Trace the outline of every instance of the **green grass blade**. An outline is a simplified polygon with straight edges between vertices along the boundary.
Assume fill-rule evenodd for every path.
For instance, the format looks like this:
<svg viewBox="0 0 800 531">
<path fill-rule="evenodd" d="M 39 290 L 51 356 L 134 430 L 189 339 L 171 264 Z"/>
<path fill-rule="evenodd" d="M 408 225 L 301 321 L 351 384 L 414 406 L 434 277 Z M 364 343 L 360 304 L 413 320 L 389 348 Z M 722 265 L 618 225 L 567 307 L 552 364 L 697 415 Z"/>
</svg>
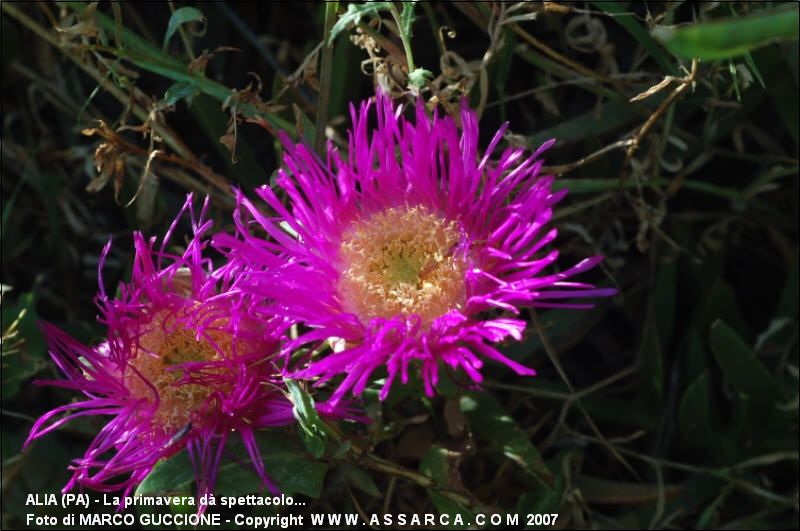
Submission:
<svg viewBox="0 0 800 531">
<path fill-rule="evenodd" d="M 687 59 L 694 58 L 702 60 L 720 60 L 739 56 L 775 41 L 798 39 L 798 8 L 795 6 L 788 9 L 779 10 L 774 12 L 674 28 L 668 27 L 659 27 L 652 31 L 653 37 L 661 42 L 674 54 Z"/>
</svg>

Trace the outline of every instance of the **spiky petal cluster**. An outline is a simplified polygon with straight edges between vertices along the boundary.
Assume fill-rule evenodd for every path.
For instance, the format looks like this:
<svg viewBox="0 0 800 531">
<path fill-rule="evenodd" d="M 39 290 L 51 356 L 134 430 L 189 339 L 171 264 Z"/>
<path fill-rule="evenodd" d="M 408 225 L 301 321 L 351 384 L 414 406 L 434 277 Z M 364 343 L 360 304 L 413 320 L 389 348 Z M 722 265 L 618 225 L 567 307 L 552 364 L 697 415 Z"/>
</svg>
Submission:
<svg viewBox="0 0 800 531">
<path fill-rule="evenodd" d="M 84 393 L 85 399 L 61 406 L 43 415 L 34 425 L 26 444 L 79 417 L 98 415 L 111 417 L 94 439 L 83 457 L 72 461 L 73 476 L 63 490 L 78 486 L 104 492 L 122 490 L 126 495 L 142 481 L 158 461 L 187 447 L 195 469 L 199 496 L 212 491 L 225 442 L 233 432 L 238 432 L 263 483 L 274 491 L 253 436 L 256 429 L 293 423 L 292 405 L 280 388 L 282 381 L 274 357 L 279 348 L 281 322 L 252 318 L 247 299 L 237 287 L 237 273 L 230 264 L 217 269 L 204 254 L 204 236 L 212 224 L 204 219 L 209 200 L 204 203 L 200 216 L 196 218 L 190 197 L 159 246 L 157 239 L 146 240 L 139 232 L 134 235 L 135 257 L 131 282 L 121 285 L 118 296 L 112 298 L 105 292 L 101 275 L 98 306 L 108 331 L 106 340 L 95 347 L 83 345 L 52 325 L 42 324 L 52 357 L 67 379 L 39 382 Z M 181 255 L 168 254 L 165 249 L 180 218 L 189 212 L 194 234 Z M 324 405 L 321 411 L 339 417 L 344 411 Z M 111 242 L 101 256 L 101 270 Z"/>
<path fill-rule="evenodd" d="M 536 373 L 503 355 L 495 345 L 510 337 L 520 340 L 527 322 L 509 316 L 526 306 L 584 308 L 592 305 L 569 303 L 563 299 L 608 296 L 616 292 L 568 279 L 595 266 L 602 258 L 590 257 L 559 273 L 546 272 L 557 262 L 558 250 L 544 251 L 556 236 L 556 228 L 548 229 L 553 207 L 567 192 L 552 192 L 552 176 L 538 176 L 542 163 L 538 156 L 554 142 L 548 141 L 531 155 L 513 147 L 503 151 L 496 162 L 489 161 L 505 130 L 505 125 L 494 136 L 483 156 L 479 153 L 477 116 L 463 104 L 459 125 L 450 117 L 428 116 L 423 104 L 417 104 L 415 121 L 405 119 L 386 96 L 378 94 L 375 105 L 376 129 L 369 128 L 373 105 L 369 101 L 351 110 L 353 124 L 346 161 L 329 143 L 326 165 L 304 145 L 294 145 L 284 135 L 285 169 L 280 172 L 276 183 L 288 200 L 289 209 L 267 185 L 256 192 L 278 216 L 266 217 L 262 207 L 239 195 L 238 236 L 216 235 L 214 243 L 251 271 L 245 286 L 263 299 L 264 311 L 287 317 L 310 328 L 288 348 L 334 339 L 345 346 L 313 360 L 296 375 L 326 381 L 338 375 L 345 375 L 332 398 L 337 401 L 349 391 L 360 395 L 376 368 L 385 367 L 388 374 L 380 395 L 383 399 L 398 376 L 407 383 L 410 365 L 419 363 L 427 395 L 432 395 L 437 384 L 440 364 L 464 370 L 475 383 L 480 383 L 483 359 L 499 360 L 523 376 Z"/>
</svg>

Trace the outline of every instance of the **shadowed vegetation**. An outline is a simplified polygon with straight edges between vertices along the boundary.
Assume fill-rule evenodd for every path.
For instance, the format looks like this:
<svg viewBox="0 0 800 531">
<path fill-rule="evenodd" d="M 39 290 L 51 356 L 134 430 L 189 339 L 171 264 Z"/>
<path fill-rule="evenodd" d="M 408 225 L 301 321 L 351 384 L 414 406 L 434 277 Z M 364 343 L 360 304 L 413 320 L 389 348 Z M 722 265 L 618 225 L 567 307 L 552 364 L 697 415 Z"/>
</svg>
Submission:
<svg viewBox="0 0 800 531">
<path fill-rule="evenodd" d="M 24 507 L 27 492 L 58 492 L 66 482 L 68 462 L 82 454 L 101 425 L 98 419 L 77 421 L 24 451 L 19 451 L 35 417 L 77 397 L 60 389 L 32 386 L 32 380 L 57 377 L 36 320 L 49 320 L 89 344 L 104 337 L 93 306 L 99 253 L 110 236 L 116 241 L 105 264 L 104 281 L 110 292 L 131 273 L 131 231 L 163 235 L 190 191 L 211 196 L 216 230 L 232 230 L 233 186 L 249 191 L 271 180 L 281 161 L 280 130 L 323 151 L 326 138 L 346 150 L 349 104 L 373 95 L 376 85 L 403 102 L 420 98 L 454 115 L 464 95 L 481 118 L 482 147 L 505 120 L 510 126 L 501 144 L 534 148 L 555 137 L 544 170 L 571 192 L 555 212 L 562 264 L 597 253 L 607 258 L 587 281 L 618 287 L 621 294 L 587 311 L 530 311 L 530 333 L 520 342 L 503 345 L 507 355 L 537 369 L 537 378 L 518 377 L 501 365 L 486 365 L 485 393 L 464 389 L 461 374 L 449 375 L 435 399 L 424 398 L 420 381 L 397 387 L 385 402 L 378 401 L 379 382 L 368 388 L 363 401 L 374 422 L 367 427 L 327 424 L 314 414 L 301 415 L 304 429 L 260 433 L 267 469 L 284 492 L 309 498 L 291 512 L 430 513 L 471 516 L 477 513 L 559 513 L 558 528 L 798 528 L 798 418 L 797 283 L 798 77 L 797 4 L 777 2 L 599 2 L 319 3 L 2 3 L 2 299 L 3 527 L 24 527 L 26 513 L 60 514 L 57 507 Z M 138 491 L 193 493 L 191 466 L 184 452 L 160 464 Z M 241 496 L 258 491 L 258 478 L 242 462 L 243 448 L 233 448 L 220 469 L 217 493 Z M 299 411 L 307 413 L 305 390 L 295 385 L 291 391 Z"/>
</svg>

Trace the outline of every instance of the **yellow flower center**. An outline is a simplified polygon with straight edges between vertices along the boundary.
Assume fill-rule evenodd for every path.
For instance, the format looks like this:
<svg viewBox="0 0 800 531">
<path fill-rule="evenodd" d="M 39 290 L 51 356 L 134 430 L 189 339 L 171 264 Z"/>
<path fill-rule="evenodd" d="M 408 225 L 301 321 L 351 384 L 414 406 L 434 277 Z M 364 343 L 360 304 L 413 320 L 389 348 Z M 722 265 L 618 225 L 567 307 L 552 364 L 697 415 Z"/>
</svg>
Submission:
<svg viewBox="0 0 800 531">
<path fill-rule="evenodd" d="M 188 362 L 205 362 L 219 360 L 223 358 L 211 341 L 227 355 L 231 354 L 231 335 L 225 331 L 207 329 L 205 334 L 209 339 L 202 338 L 198 341 L 195 337 L 196 330 L 175 322 L 175 317 L 164 310 L 155 314 L 147 329 L 139 338 L 139 348 L 131 362 L 132 367 L 126 371 L 125 382 L 133 397 L 154 402 L 153 386 L 158 393 L 159 404 L 153 422 L 168 432 L 184 429 L 193 419 L 193 415 L 200 410 L 212 390 L 209 386 L 194 384 L 176 384 L 185 375 L 179 370 L 166 370 L 176 365 Z M 220 320 L 211 325 L 219 329 L 225 323 Z"/>
<path fill-rule="evenodd" d="M 423 206 L 401 208 L 392 208 L 356 222 L 346 231 L 340 247 L 341 271 L 338 287 L 347 309 L 358 315 L 365 322 L 377 317 L 389 318 L 399 315 L 419 315 L 425 327 L 433 320 L 453 309 L 462 307 L 465 302 L 464 276 L 465 262 L 463 255 L 456 250 L 462 237 L 458 224 L 433 213 Z"/>
</svg>

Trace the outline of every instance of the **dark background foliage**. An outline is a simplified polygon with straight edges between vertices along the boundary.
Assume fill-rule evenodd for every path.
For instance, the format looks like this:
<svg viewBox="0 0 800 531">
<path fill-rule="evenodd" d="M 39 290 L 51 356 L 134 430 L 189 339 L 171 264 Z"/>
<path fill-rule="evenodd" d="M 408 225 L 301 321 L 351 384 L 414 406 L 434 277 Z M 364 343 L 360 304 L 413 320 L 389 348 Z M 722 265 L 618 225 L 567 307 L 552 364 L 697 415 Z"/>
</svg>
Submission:
<svg viewBox="0 0 800 531">
<path fill-rule="evenodd" d="M 268 182 L 280 163 L 278 128 L 318 146 L 320 129 L 340 145 L 346 137 L 348 104 L 373 95 L 376 79 L 409 102 L 405 37 L 417 66 L 433 72 L 421 94 L 451 111 L 465 92 L 480 113 L 484 147 L 502 121 L 511 122 L 506 142 L 533 147 L 554 136 L 559 141 L 547 154 L 548 169 L 571 191 L 556 213 L 562 267 L 590 253 L 608 257 L 589 280 L 618 287 L 621 294 L 589 311 L 544 311 L 528 315 L 532 327 L 522 343 L 506 345 L 508 354 L 538 369 L 536 379 L 517 377 L 504 367 L 488 366 L 485 393 L 465 392 L 455 374 L 434 400 L 423 399 L 417 382 L 400 389 L 383 405 L 368 391 L 365 401 L 376 421 L 367 429 L 344 427 L 351 449 L 330 439 L 322 459 L 311 459 L 294 431 L 262 434 L 269 465 L 284 490 L 311 497 L 302 511 L 418 513 L 560 513 L 558 527 L 798 528 L 797 182 L 798 170 L 798 40 L 764 39 L 759 16 L 791 13 L 779 2 L 643 2 L 419 3 L 411 29 L 396 26 L 389 7 L 366 9 L 357 27 L 341 24 L 331 46 L 316 49 L 348 6 L 316 3 L 10 3 L 2 3 L 2 468 L 3 528 L 24 526 L 26 513 L 56 509 L 24 506 L 27 492 L 56 492 L 65 484 L 69 460 L 82 454 L 102 419 L 75 422 L 20 452 L 34 418 L 75 395 L 31 384 L 33 379 L 57 376 L 35 321 L 44 318 L 89 343 L 102 337 L 94 305 L 99 251 L 111 235 L 115 242 L 104 272 L 108 290 L 130 273 L 132 230 L 163 235 L 188 191 L 211 195 L 218 229 L 230 229 L 231 185 L 247 189 Z M 192 492 L 185 456 L 165 462 L 144 485 L 148 491 Z M 232 458 L 220 478 L 219 491 L 233 495 L 256 491 L 252 476 Z M 742 26 L 703 26 L 705 40 L 681 42 L 652 28 L 719 22 Z M 205 21 L 180 25 L 163 45 L 173 13 L 186 6 L 198 7 Z M 720 32 L 746 44 L 737 54 L 718 53 Z M 770 19 L 771 32 L 783 24 Z"/>
</svg>

